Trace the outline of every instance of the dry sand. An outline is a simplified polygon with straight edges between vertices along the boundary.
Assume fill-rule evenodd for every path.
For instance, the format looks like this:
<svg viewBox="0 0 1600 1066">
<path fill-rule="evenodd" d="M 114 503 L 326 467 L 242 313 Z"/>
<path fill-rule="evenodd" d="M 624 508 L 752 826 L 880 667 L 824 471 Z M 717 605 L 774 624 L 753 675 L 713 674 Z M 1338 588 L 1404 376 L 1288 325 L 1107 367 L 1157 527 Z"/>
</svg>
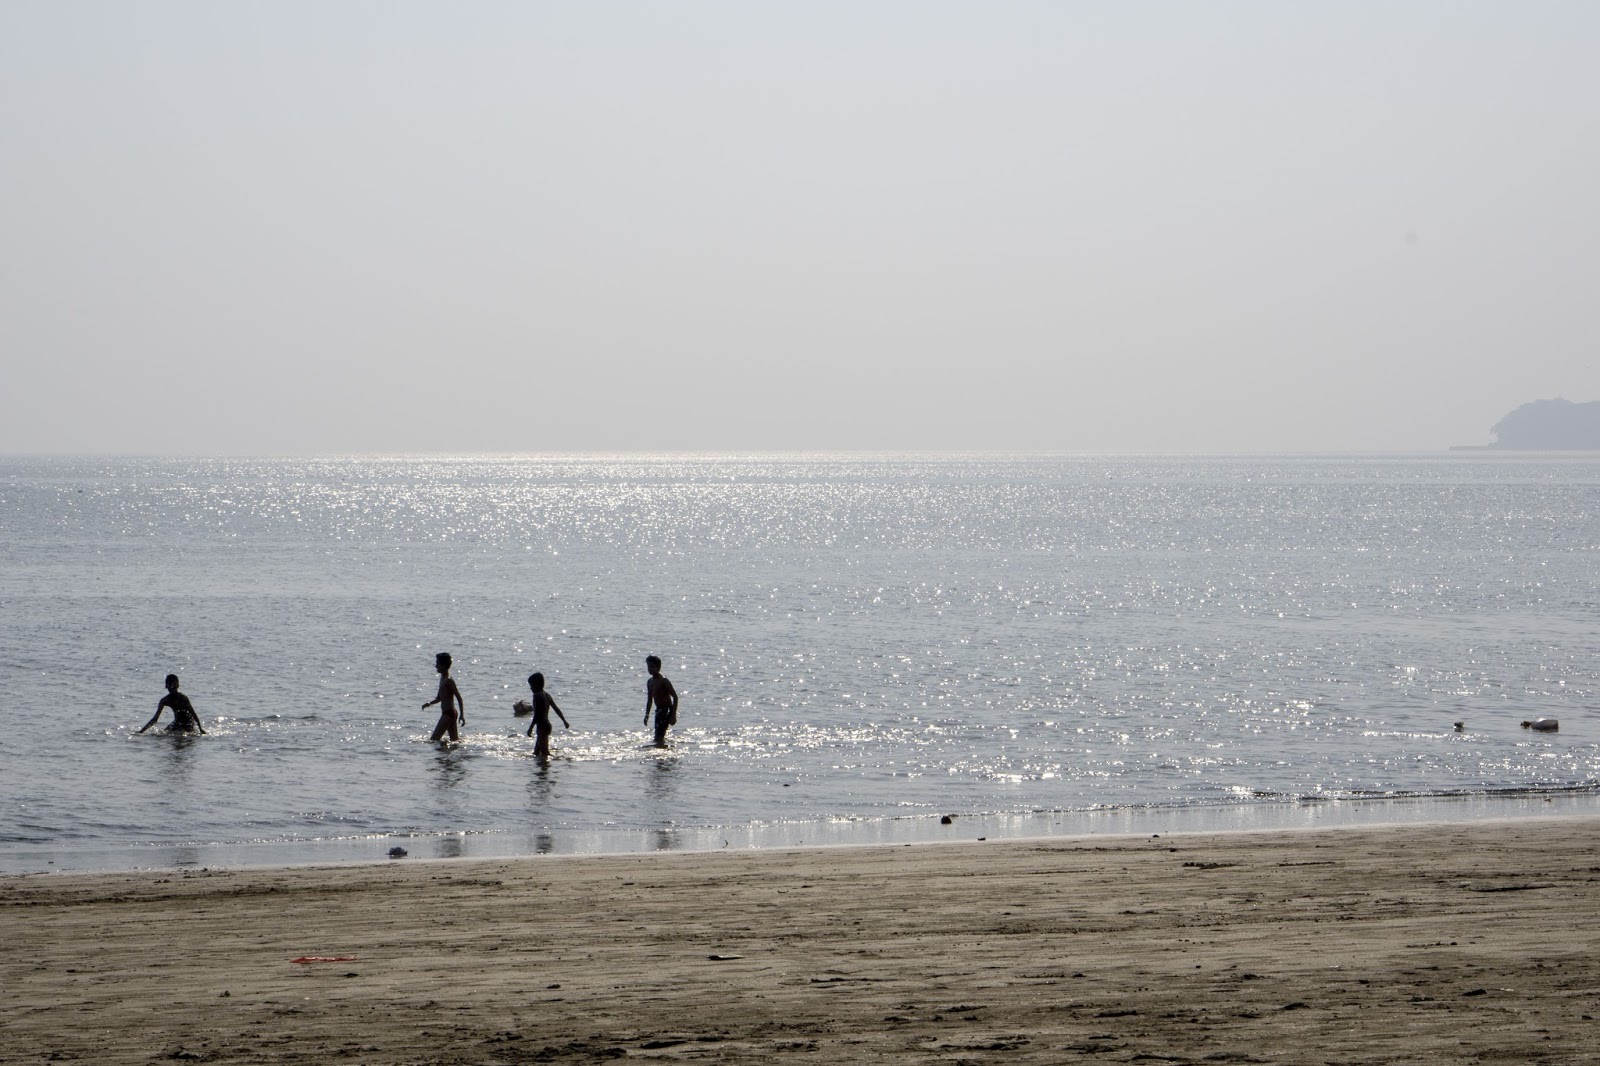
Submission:
<svg viewBox="0 0 1600 1066">
<path fill-rule="evenodd" d="M 700 854 L 394 863 L 350 867 L 31 876 L 0 878 L 0 1058 L 6 1062 L 581 1063 L 604 1060 L 854 1063 L 1599 1063 L 1600 819 L 1576 818 L 1368 829 Z M 301 955 L 356 955 L 355 961 L 294 964 Z"/>
</svg>

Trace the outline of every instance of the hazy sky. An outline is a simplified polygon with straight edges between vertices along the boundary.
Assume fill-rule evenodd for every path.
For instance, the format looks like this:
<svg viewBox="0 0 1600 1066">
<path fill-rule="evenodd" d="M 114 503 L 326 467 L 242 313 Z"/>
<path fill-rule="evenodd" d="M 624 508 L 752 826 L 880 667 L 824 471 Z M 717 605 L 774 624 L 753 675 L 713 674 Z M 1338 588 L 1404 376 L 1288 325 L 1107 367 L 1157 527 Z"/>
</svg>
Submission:
<svg viewBox="0 0 1600 1066">
<path fill-rule="evenodd" d="M 1576 2 L 899 2 L 285 2 L 0 0 L 0 452 L 244 453 L 876 448 L 1203 452 L 1427 449 L 1488 441 L 1490 426 L 1514 405 L 1537 398 L 1600 400 L 1600 4 Z"/>
</svg>

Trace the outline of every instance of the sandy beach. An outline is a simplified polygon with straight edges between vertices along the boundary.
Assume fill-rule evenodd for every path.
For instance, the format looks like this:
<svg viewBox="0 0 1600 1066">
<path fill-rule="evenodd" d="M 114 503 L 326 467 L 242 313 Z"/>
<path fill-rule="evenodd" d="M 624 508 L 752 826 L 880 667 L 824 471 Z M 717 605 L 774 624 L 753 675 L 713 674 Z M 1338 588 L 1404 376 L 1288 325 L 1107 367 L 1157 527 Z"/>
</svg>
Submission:
<svg viewBox="0 0 1600 1066">
<path fill-rule="evenodd" d="M 1600 818 L 1268 833 L 1065 839 L 815 850 L 390 863 L 339 867 L 16 876 L 0 880 L 0 1055 L 6 1062 L 509 1063 L 606 1061 L 1005 1063 L 1353 1063 L 1600 1062 Z"/>
</svg>

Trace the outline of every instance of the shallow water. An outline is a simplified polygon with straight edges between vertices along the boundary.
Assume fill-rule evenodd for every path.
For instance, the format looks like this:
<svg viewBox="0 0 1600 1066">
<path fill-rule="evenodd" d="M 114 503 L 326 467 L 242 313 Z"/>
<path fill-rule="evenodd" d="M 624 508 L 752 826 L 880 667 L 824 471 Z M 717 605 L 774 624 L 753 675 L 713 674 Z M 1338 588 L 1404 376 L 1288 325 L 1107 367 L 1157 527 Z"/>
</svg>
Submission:
<svg viewBox="0 0 1600 1066">
<path fill-rule="evenodd" d="M 378 857 L 396 844 L 430 855 L 937 839 L 939 814 L 1000 834 L 1202 818 L 1221 825 L 1441 801 L 1446 812 L 1499 798 L 1498 810 L 1587 804 L 1600 782 L 1595 641 L 1600 570 L 1600 456 L 1215 457 L 1211 458 L 914 457 L 422 458 L 295 460 L 0 459 L 0 652 L 7 664 L 11 744 L 0 750 L 0 870 Z M 556 758 L 541 766 L 510 707 L 538 668 L 575 729 L 555 732 Z M 644 655 L 657 653 L 683 696 L 683 721 L 668 752 L 652 750 L 642 726 Z M 434 651 L 453 652 L 470 730 L 458 748 L 429 745 Z M 192 738 L 132 734 L 152 714 L 166 672 L 179 673 L 210 734 Z M 1519 721 L 1559 717 L 1560 733 L 1531 734 Z"/>
</svg>

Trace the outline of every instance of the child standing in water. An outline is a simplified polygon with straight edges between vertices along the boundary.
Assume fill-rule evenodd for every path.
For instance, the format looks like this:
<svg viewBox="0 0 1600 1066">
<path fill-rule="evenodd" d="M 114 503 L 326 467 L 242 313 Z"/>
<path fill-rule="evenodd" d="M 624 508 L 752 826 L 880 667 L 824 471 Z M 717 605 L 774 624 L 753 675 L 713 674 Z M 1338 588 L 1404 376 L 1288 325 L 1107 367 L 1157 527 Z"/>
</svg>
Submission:
<svg viewBox="0 0 1600 1066">
<path fill-rule="evenodd" d="M 431 741 L 438 742 L 447 732 L 451 741 L 459 741 L 459 728 L 465 726 L 464 702 L 454 681 L 450 676 L 452 658 L 449 653 L 441 652 L 436 655 L 436 669 L 440 676 L 438 694 L 434 700 L 424 704 L 423 709 L 439 704 L 441 708 L 440 719 L 431 737 Z"/>
<path fill-rule="evenodd" d="M 174 720 L 167 731 L 187 733 L 192 732 L 205 733 L 197 714 L 187 696 L 179 692 L 179 677 L 174 674 L 168 674 L 165 679 L 167 694 L 159 700 L 154 716 L 137 732 L 141 734 L 156 724 L 163 709 L 168 707 L 172 710 Z"/>
<path fill-rule="evenodd" d="M 532 691 L 533 720 L 530 725 L 527 736 L 534 736 L 537 730 L 535 756 L 546 759 L 549 754 L 549 738 L 554 729 L 550 719 L 550 712 L 554 711 L 562 720 L 564 727 L 570 729 L 570 724 L 551 695 L 544 689 L 545 681 L 544 676 L 539 671 L 529 675 L 528 682 Z"/>
<path fill-rule="evenodd" d="M 651 654 L 645 661 L 649 675 L 646 686 L 646 700 L 644 720 L 646 724 L 650 723 L 652 706 L 655 712 L 654 733 L 654 743 L 656 747 L 663 748 L 667 747 L 666 735 L 668 727 L 677 723 L 678 696 L 670 680 L 661 674 L 661 659 Z"/>
</svg>

